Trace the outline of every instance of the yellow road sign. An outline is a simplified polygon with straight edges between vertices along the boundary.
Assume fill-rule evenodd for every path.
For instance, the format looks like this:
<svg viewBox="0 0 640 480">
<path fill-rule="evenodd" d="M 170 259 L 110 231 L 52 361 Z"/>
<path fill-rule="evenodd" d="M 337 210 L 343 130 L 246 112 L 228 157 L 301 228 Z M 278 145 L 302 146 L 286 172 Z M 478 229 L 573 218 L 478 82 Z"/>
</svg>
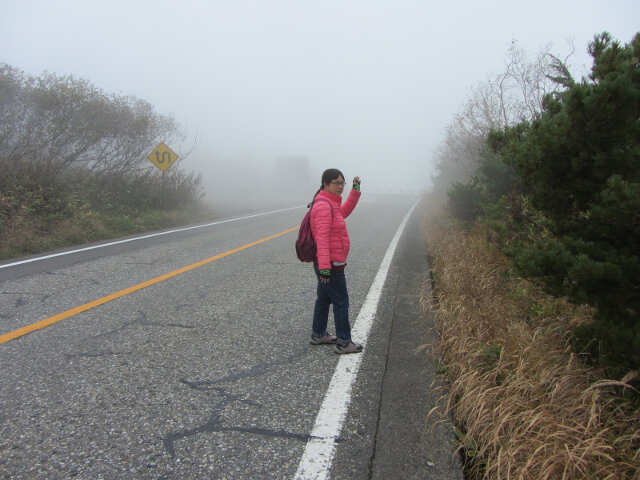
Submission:
<svg viewBox="0 0 640 480">
<path fill-rule="evenodd" d="M 147 158 L 153 163 L 161 170 L 164 172 L 178 159 L 178 155 L 174 152 L 162 141 Z"/>
</svg>

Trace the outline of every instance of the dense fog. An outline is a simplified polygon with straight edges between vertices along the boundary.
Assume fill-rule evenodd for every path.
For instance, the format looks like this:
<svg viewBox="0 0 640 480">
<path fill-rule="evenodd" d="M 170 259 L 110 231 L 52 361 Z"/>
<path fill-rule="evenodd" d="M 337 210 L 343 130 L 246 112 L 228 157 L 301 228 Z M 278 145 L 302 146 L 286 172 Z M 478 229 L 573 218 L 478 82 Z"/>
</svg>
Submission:
<svg viewBox="0 0 640 480">
<path fill-rule="evenodd" d="M 91 2 L 28 0 L 21 2 L 4 2 L 0 10 L 0 60 L 35 76 L 45 71 L 85 78 L 107 92 L 138 97 L 151 103 L 159 113 L 173 116 L 188 132 L 182 144 L 169 146 L 185 157 L 180 168 L 202 172 L 207 200 L 215 204 L 238 205 L 292 204 L 313 196 L 324 168 L 340 168 L 349 180 L 358 174 L 364 192 L 417 194 L 428 187 L 434 171 L 434 155 L 444 131 L 474 85 L 503 70 L 505 52 L 513 41 L 531 53 L 546 45 L 563 57 L 571 52 L 570 40 L 577 49 L 571 61 L 578 68 L 589 63 L 585 48 L 594 35 L 606 29 L 623 42 L 631 38 L 640 17 L 639 3 L 625 0 L 610 5 L 595 1 L 571 2 L 540 1 L 534 4 L 506 1 L 485 2 L 363 1 L 300 2 L 296 0 L 190 1 Z M 281 159 L 297 159 L 302 163 L 297 169 Z"/>
</svg>

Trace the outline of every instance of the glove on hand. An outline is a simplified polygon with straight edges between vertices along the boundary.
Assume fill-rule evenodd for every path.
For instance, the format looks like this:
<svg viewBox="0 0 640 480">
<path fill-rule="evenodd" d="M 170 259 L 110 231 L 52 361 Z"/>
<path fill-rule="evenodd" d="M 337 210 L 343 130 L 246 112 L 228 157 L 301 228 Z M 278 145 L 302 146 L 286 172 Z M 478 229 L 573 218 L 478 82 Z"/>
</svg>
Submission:
<svg viewBox="0 0 640 480">
<path fill-rule="evenodd" d="M 330 278 L 330 270 L 328 269 L 324 269 L 319 271 L 320 276 L 324 278 Z"/>
</svg>

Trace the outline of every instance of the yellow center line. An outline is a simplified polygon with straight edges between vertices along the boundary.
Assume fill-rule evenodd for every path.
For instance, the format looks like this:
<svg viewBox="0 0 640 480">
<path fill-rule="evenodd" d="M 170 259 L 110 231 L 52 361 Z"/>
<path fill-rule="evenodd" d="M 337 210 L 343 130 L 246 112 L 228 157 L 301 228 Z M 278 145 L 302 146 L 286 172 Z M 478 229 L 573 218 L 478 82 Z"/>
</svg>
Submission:
<svg viewBox="0 0 640 480">
<path fill-rule="evenodd" d="M 149 280 L 109 295 L 50 317 L 2 335 L 0 335 L 0 344 L 20 337 L 34 331 L 39 330 L 58 322 L 116 299 L 184 273 L 225 257 L 284 235 L 289 233 L 298 229 L 300 227 L 295 227 L 287 230 L 261 239 L 245 245 L 198 262 Z"/>
</svg>

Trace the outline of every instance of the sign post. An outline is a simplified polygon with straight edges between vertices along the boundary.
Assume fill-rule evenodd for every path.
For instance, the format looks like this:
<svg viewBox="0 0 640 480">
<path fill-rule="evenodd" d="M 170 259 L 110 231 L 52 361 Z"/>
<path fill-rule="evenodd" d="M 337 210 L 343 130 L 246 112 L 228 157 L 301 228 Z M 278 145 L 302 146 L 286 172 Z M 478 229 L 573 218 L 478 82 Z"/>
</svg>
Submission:
<svg viewBox="0 0 640 480">
<path fill-rule="evenodd" d="M 166 185 L 165 172 L 179 159 L 178 155 L 169 148 L 164 142 L 161 142 L 151 153 L 147 158 L 163 172 L 163 207 L 166 211 Z"/>
</svg>

